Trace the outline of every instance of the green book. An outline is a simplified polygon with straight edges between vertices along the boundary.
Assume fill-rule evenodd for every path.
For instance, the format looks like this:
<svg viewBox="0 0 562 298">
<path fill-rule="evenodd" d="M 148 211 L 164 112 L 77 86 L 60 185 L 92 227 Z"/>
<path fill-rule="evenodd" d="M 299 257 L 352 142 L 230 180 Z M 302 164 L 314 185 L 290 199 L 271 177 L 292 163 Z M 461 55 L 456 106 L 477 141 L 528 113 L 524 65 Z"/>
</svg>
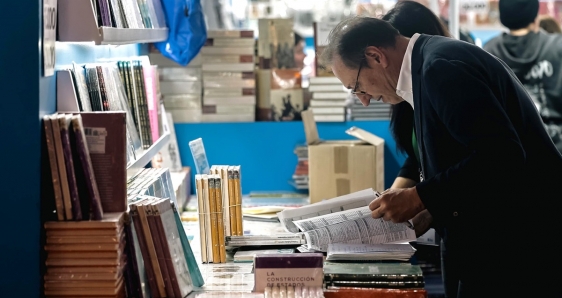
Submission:
<svg viewBox="0 0 562 298">
<path fill-rule="evenodd" d="M 419 265 L 413 265 L 409 263 L 394 262 L 374 263 L 345 263 L 325 262 L 323 269 L 326 282 L 345 281 L 345 282 L 372 281 L 423 281 L 423 273 Z"/>
<path fill-rule="evenodd" d="M 185 231 L 179 214 L 177 208 L 176 204 L 173 204 L 175 220 L 176 222 L 180 238 L 183 248 L 185 257 L 189 270 L 191 274 L 193 285 L 197 287 L 202 287 L 204 284 L 204 280 L 192 250 Z"/>
</svg>

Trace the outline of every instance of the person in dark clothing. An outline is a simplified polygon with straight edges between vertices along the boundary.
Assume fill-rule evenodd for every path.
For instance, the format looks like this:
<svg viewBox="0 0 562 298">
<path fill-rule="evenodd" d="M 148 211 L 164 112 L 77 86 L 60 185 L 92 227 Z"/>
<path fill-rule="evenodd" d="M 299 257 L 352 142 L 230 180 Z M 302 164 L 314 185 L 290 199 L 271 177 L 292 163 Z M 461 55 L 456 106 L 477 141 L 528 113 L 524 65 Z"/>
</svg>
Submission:
<svg viewBox="0 0 562 298">
<path fill-rule="evenodd" d="M 499 6 L 500 22 L 509 29 L 509 33 L 503 33 L 486 43 L 483 48 L 490 53 L 504 61 L 514 72 L 517 77 L 526 88 L 533 99 L 549 134 L 559 151 L 562 152 L 562 35 L 556 34 L 549 34 L 539 28 L 539 0 L 499 0 Z"/>
<path fill-rule="evenodd" d="M 391 133 L 396 142 L 397 149 L 403 153 L 406 153 L 407 157 L 391 187 L 393 189 L 413 187 L 420 182 L 420 166 L 415 149 L 414 118 L 414 110 L 408 102 L 404 101 L 391 106 L 391 114 L 390 127 Z M 399 31 L 401 35 L 410 38 L 416 33 L 451 37 L 442 19 L 438 18 L 429 8 L 415 1 L 400 1 L 381 18 L 388 22 Z M 449 261 L 445 245 L 441 242 L 441 272 L 446 298 L 452 298 L 456 297 L 458 286 L 458 269 L 450 265 L 455 263 Z M 438 234 L 442 234 L 442 230 L 434 224 L 431 214 L 426 209 L 418 214 L 412 219 L 416 232 L 416 236 L 420 237 L 431 228 L 435 229 Z"/>
<path fill-rule="evenodd" d="M 557 201 L 558 185 L 562 179 L 562 157 L 550 139 L 527 91 L 507 65 L 477 46 L 451 38 L 416 33 L 410 38 L 402 36 L 390 23 L 377 18 L 353 17 L 340 22 L 329 34 L 328 43 L 321 56 L 326 65 L 330 65 L 335 76 L 367 106 L 372 99 L 393 105 L 405 101 L 413 107 L 415 133 L 421 168 L 421 181 L 413 187 L 387 190 L 369 204 L 372 217 L 395 222 L 405 222 L 427 209 L 436 224 L 440 226 L 446 248 L 459 272 L 457 297 L 562 297 L 562 288 L 558 283 L 558 275 L 545 273 L 561 266 L 561 259 L 544 252 L 557 249 L 556 245 L 547 241 L 559 234 Z"/>
</svg>

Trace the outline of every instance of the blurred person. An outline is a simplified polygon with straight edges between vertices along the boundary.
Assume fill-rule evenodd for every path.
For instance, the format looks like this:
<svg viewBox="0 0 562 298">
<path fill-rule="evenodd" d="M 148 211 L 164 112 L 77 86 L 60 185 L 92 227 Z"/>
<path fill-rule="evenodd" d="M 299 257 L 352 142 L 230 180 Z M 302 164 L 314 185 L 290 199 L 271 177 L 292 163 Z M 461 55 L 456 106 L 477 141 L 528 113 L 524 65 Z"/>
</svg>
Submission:
<svg viewBox="0 0 562 298">
<path fill-rule="evenodd" d="M 529 92 L 536 105 L 547 130 L 551 138 L 560 152 L 562 152 L 562 34 L 548 34 L 539 28 L 539 0 L 499 0 L 499 6 L 500 22 L 509 29 L 509 33 L 503 33 L 486 43 L 483 48 L 487 51 L 504 61 L 513 71 Z"/>
<path fill-rule="evenodd" d="M 544 30 L 549 33 L 553 33 L 557 34 L 562 33 L 562 30 L 560 26 L 557 21 L 553 18 L 547 15 L 544 15 L 539 17 L 539 26 Z"/>
<path fill-rule="evenodd" d="M 562 181 L 562 157 L 550 139 L 528 93 L 506 64 L 475 45 L 442 36 L 415 34 L 410 38 L 403 36 L 388 22 L 376 18 L 354 17 L 340 22 L 329 34 L 328 43 L 322 54 L 325 64 L 331 66 L 334 74 L 366 107 L 372 99 L 389 104 L 408 102 L 414 110 L 414 125 L 421 170 L 419 183 L 412 187 L 386 190 L 369 204 L 372 217 L 394 222 L 405 222 L 427 209 L 436 225 L 440 226 L 444 242 L 459 274 L 457 297 L 562 297 L 562 288 L 557 284 L 558 276 L 531 272 L 546 272 L 561 265 L 562 260 L 544 252 L 558 248 L 544 241 L 557 236 L 559 211 L 556 207 L 557 182 Z M 526 272 L 524 280 L 520 280 L 522 272 Z"/>
</svg>

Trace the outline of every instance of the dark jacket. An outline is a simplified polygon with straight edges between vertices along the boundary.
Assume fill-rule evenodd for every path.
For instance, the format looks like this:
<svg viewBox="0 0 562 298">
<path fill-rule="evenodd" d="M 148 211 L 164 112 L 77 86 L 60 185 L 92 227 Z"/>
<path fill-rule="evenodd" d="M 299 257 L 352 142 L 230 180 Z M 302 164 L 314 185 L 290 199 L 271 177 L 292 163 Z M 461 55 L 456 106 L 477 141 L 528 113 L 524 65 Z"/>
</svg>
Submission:
<svg viewBox="0 0 562 298">
<path fill-rule="evenodd" d="M 556 34 L 549 34 L 541 30 L 537 33 L 532 32 L 522 36 L 515 36 L 504 33 L 491 40 L 484 45 L 484 49 L 504 61 L 513 71 L 526 88 L 535 102 L 550 135 L 560 152 L 562 152 L 562 35 Z"/>
<path fill-rule="evenodd" d="M 558 234 L 557 219 L 558 184 L 562 181 L 562 157 L 548 135 L 534 104 L 523 86 L 505 63 L 476 46 L 445 37 L 421 35 L 414 46 L 412 56 L 412 76 L 416 135 L 424 180 L 415 186 L 420 198 L 437 223 L 444 228 L 443 237 L 449 253 L 459 255 L 457 267 L 463 269 L 461 276 L 466 292 L 489 285 L 496 290 L 500 290 L 500 279 L 510 277 L 513 284 L 516 273 L 540 270 L 551 261 L 539 262 L 544 248 L 531 241 L 518 241 L 522 235 L 533 235 L 533 240 Z M 518 294 L 533 290 L 537 287 L 532 283 L 518 284 Z M 517 256 L 517 260 L 509 258 L 508 254 Z"/>
</svg>

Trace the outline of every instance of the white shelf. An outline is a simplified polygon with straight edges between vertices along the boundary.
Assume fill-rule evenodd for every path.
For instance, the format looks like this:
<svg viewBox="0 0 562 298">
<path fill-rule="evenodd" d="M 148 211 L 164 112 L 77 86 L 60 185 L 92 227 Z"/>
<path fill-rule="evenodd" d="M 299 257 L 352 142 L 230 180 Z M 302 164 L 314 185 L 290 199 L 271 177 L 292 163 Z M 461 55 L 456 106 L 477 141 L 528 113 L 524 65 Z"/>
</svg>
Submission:
<svg viewBox="0 0 562 298">
<path fill-rule="evenodd" d="M 57 41 L 66 42 L 93 42 L 98 45 L 105 44 L 117 45 L 156 42 L 167 40 L 169 28 L 151 29 L 134 29 L 126 28 L 98 27 L 97 20 L 92 4 L 91 0 L 58 0 L 58 37 Z"/>
<path fill-rule="evenodd" d="M 170 137 L 170 133 L 165 133 L 155 142 L 151 146 L 151 147 L 144 151 L 134 162 L 127 166 L 127 180 L 133 176 L 137 173 L 149 163 L 152 159 L 157 154 L 169 143 Z"/>
</svg>

